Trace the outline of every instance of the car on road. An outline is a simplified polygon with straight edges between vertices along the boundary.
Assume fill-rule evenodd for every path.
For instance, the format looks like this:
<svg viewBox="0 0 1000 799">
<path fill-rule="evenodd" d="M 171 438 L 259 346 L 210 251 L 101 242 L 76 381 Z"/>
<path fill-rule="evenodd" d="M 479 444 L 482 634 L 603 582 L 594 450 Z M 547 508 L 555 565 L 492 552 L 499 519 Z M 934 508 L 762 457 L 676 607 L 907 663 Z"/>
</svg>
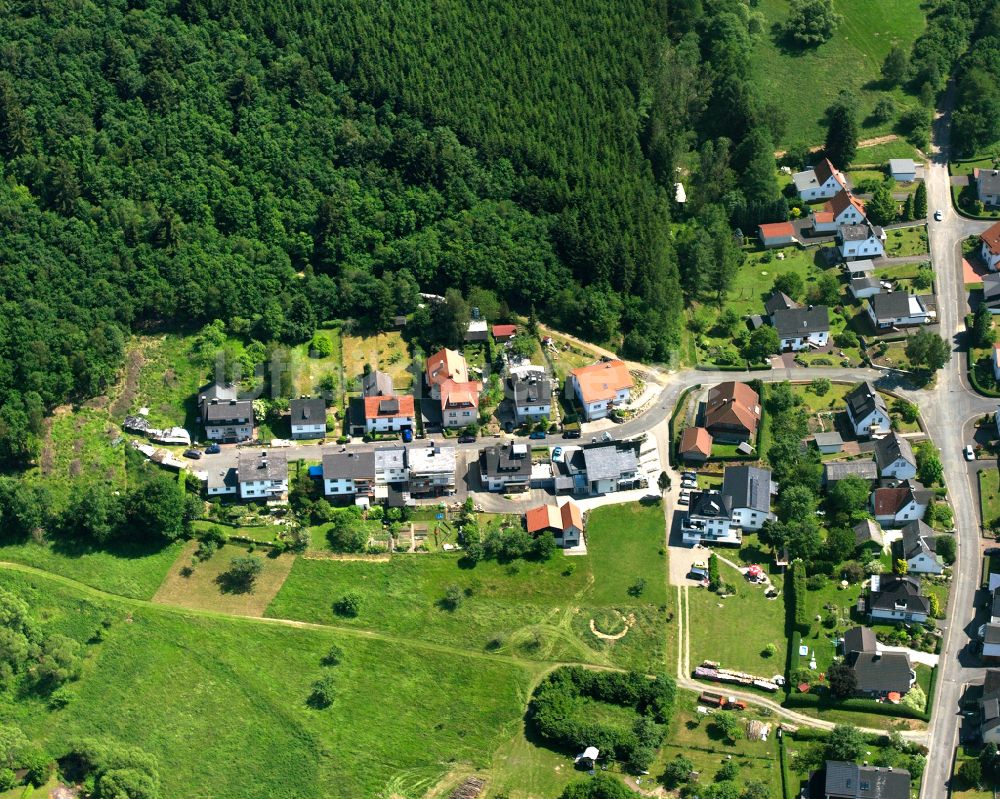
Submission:
<svg viewBox="0 0 1000 799">
<path fill-rule="evenodd" d="M 678 504 L 683 505 L 688 505 L 690 502 L 690 492 L 685 490 L 686 491 L 682 491 L 678 500 Z"/>
<path fill-rule="evenodd" d="M 220 445 L 216 444 L 211 444 L 204 450 L 205 454 L 218 454 L 222 451 Z"/>
<path fill-rule="evenodd" d="M 191 459 L 202 459 L 202 451 L 195 449 L 188 449 L 183 452 L 183 457 Z"/>
<path fill-rule="evenodd" d="M 682 480 L 697 480 L 697 472 L 693 471 L 685 471 L 681 473 Z"/>
<path fill-rule="evenodd" d="M 934 214 L 934 220 L 937 221 L 942 221 L 943 217 L 943 213 L 941 209 L 937 209 Z"/>
<path fill-rule="evenodd" d="M 458 443 L 472 443 L 476 442 L 477 438 L 475 435 L 471 435 L 467 434 L 458 437 Z"/>
<path fill-rule="evenodd" d="M 565 430 L 561 436 L 565 439 L 577 439 L 581 437 L 581 430 Z"/>
<path fill-rule="evenodd" d="M 976 455 L 972 445 L 968 443 L 964 448 L 963 452 L 964 456 L 967 461 L 972 461 L 976 460 Z"/>
<path fill-rule="evenodd" d="M 537 440 L 541 440 L 547 438 L 547 433 L 544 431 L 536 431 L 529 434 L 529 439 Z"/>
<path fill-rule="evenodd" d="M 402 429 L 402 439 L 404 443 L 408 443 L 412 442 L 413 438 L 412 430 L 408 429 Z"/>
<path fill-rule="evenodd" d="M 552 450 L 551 459 L 554 462 L 560 462 L 563 457 L 563 449 L 561 446 L 557 446 Z"/>
<path fill-rule="evenodd" d="M 681 483 L 682 489 L 697 489 L 697 482 L 693 480 L 684 479 Z"/>
</svg>

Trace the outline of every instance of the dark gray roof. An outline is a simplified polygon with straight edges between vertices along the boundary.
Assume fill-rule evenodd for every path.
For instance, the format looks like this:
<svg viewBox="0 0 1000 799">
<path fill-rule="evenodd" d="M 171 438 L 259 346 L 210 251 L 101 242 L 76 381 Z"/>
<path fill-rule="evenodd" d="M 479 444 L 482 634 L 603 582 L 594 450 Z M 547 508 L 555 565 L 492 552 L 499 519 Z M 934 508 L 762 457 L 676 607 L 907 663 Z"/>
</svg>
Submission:
<svg viewBox="0 0 1000 799">
<path fill-rule="evenodd" d="M 988 194 L 986 195 L 1000 194 L 1000 171 L 992 169 L 980 169 L 978 176 L 978 190 L 980 194 Z"/>
<path fill-rule="evenodd" d="M 325 401 L 321 398 L 310 398 L 309 397 L 290 400 L 290 410 L 291 424 L 325 424 L 326 418 L 326 408 Z"/>
<path fill-rule="evenodd" d="M 872 236 L 877 235 L 877 229 L 868 224 L 862 223 L 862 224 L 846 225 L 839 227 L 838 236 L 842 241 L 863 241 Z"/>
<path fill-rule="evenodd" d="M 794 308 L 775 311 L 771 316 L 771 320 L 780 338 L 784 339 L 805 336 L 814 333 L 829 331 L 829 312 L 827 306 L 815 306 L 807 308 Z"/>
<path fill-rule="evenodd" d="M 991 696 L 984 696 L 980 701 L 980 717 L 981 731 L 992 730 L 1000 725 L 1000 701 L 995 694 Z"/>
<path fill-rule="evenodd" d="M 240 483 L 246 482 L 267 480 L 274 481 L 288 480 L 287 455 L 283 450 L 273 450 L 245 449 L 240 451 L 237 470 Z"/>
<path fill-rule="evenodd" d="M 532 465 L 530 448 L 524 444 L 516 444 L 512 443 L 507 445 L 495 445 L 481 450 L 479 460 L 481 473 L 490 477 L 517 477 L 529 479 L 532 471 Z"/>
<path fill-rule="evenodd" d="M 915 520 L 903 527 L 901 540 L 904 557 L 910 559 L 922 553 L 932 555 L 934 551 L 933 540 L 935 535 L 933 530 L 921 520 Z"/>
<path fill-rule="evenodd" d="M 732 514 L 732 506 L 729 497 L 714 491 L 708 492 L 695 492 L 691 494 L 688 512 L 688 517 L 694 517 L 714 519 L 730 519 Z"/>
<path fill-rule="evenodd" d="M 539 404 L 550 404 L 552 394 L 552 384 L 549 378 L 536 372 L 532 372 L 527 375 L 515 375 L 510 378 L 509 383 L 513 396 L 516 405 Z"/>
<path fill-rule="evenodd" d="M 888 692 L 893 691 L 904 693 L 909 690 L 911 683 L 911 669 L 907 654 L 898 652 L 879 653 L 874 651 L 855 652 L 847 659 L 857 678 L 857 687 L 860 692 Z"/>
<path fill-rule="evenodd" d="M 218 470 L 209 472 L 207 478 L 207 488 L 211 489 L 224 488 L 232 488 L 236 486 L 238 482 L 236 467 L 230 467 L 223 470 Z"/>
<path fill-rule="evenodd" d="M 583 457 L 588 480 L 616 479 L 624 474 L 633 473 L 638 470 L 638 456 L 639 444 L 628 442 L 612 442 L 605 444 L 591 445 L 583 447 Z"/>
<path fill-rule="evenodd" d="M 203 422 L 208 423 L 212 422 L 217 423 L 249 421 L 253 420 L 253 409 L 251 401 L 233 399 L 229 400 L 205 398 L 201 405 L 201 411 Z"/>
<path fill-rule="evenodd" d="M 847 630 L 844 635 L 844 649 L 845 655 L 857 652 L 873 652 L 877 650 L 875 633 L 870 628 L 859 626 Z"/>
<path fill-rule="evenodd" d="M 377 370 L 374 370 L 362 376 L 362 393 L 364 397 L 387 395 L 393 395 L 393 382 L 391 377 L 386 373 Z"/>
<path fill-rule="evenodd" d="M 985 675 L 983 685 L 983 692 L 984 696 L 996 695 L 1000 697 L 1000 669 L 987 669 Z"/>
<path fill-rule="evenodd" d="M 868 543 L 875 543 L 882 547 L 883 543 L 883 537 L 880 529 L 877 523 L 869 518 L 857 524 L 853 529 L 855 536 L 856 546 L 861 546 Z"/>
<path fill-rule="evenodd" d="M 794 309 L 800 307 L 798 303 L 786 294 L 775 289 L 766 299 L 764 305 L 766 312 L 771 315 L 780 310 Z"/>
<path fill-rule="evenodd" d="M 893 432 L 879 440 L 875 441 L 875 458 L 880 470 L 891 464 L 900 458 L 911 464 L 915 465 L 916 463 L 912 447 L 909 441 Z"/>
<path fill-rule="evenodd" d="M 854 763 L 839 761 L 825 761 L 825 796 L 852 799 L 909 799 L 910 791 L 910 775 L 906 770 L 881 767 L 860 766 Z"/>
<path fill-rule="evenodd" d="M 876 318 L 880 320 L 902 318 L 910 316 L 909 293 L 905 291 L 893 291 L 876 295 L 869 299 Z"/>
<path fill-rule="evenodd" d="M 730 466 L 725 469 L 721 492 L 729 499 L 730 505 L 733 509 L 748 508 L 766 513 L 770 512 L 771 486 L 771 470 L 750 466 Z"/>
<path fill-rule="evenodd" d="M 375 454 L 373 450 L 352 450 L 323 453 L 322 466 L 324 479 L 334 480 L 341 479 L 374 479 L 375 469 Z"/>
<path fill-rule="evenodd" d="M 872 593 L 870 600 L 870 609 L 889 610 L 895 610 L 898 603 L 907 612 L 929 614 L 930 607 L 928 598 L 920 595 L 920 584 L 915 578 L 904 576 L 889 576 L 881 578 L 879 590 Z"/>
<path fill-rule="evenodd" d="M 875 288 L 880 289 L 881 287 L 880 281 L 874 277 L 866 275 L 850 279 L 850 287 L 853 292 L 858 292 L 867 289 Z"/>
<path fill-rule="evenodd" d="M 1000 624 L 996 623 L 989 623 L 985 625 L 984 638 L 984 643 L 991 644 L 1000 644 Z"/>
<path fill-rule="evenodd" d="M 234 386 L 226 386 L 217 384 L 211 384 L 203 389 L 200 393 L 200 399 L 225 401 L 234 400 L 238 398 L 237 388 Z"/>
<path fill-rule="evenodd" d="M 832 461 L 824 464 L 824 478 L 827 483 L 834 482 L 852 476 L 856 476 L 866 480 L 873 481 L 877 478 L 877 469 L 873 460 L 864 459 L 848 461 Z"/>
<path fill-rule="evenodd" d="M 983 276 L 983 285 L 984 301 L 989 303 L 992 302 L 1000 301 L 1000 274 L 992 273 Z"/>
<path fill-rule="evenodd" d="M 856 420 L 861 420 L 873 411 L 878 410 L 885 414 L 889 414 L 885 401 L 877 391 L 871 382 L 865 381 L 853 389 L 845 397 L 847 407 L 852 417 Z"/>
<path fill-rule="evenodd" d="M 843 439 L 839 433 L 835 431 L 829 432 L 818 432 L 814 434 L 814 439 L 818 447 L 819 446 L 830 446 L 843 444 Z"/>
</svg>

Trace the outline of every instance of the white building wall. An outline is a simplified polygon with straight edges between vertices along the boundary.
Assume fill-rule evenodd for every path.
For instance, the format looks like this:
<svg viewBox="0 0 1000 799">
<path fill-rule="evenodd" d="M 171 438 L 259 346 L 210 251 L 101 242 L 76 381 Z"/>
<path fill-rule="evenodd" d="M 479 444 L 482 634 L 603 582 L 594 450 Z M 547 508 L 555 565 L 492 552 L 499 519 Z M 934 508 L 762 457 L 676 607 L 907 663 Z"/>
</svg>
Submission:
<svg viewBox="0 0 1000 799">
<path fill-rule="evenodd" d="M 412 428 L 414 424 L 413 417 L 398 416 L 400 417 L 378 417 L 374 419 L 366 419 L 366 428 L 367 432 L 398 432 L 403 429 L 408 427 Z"/>
</svg>

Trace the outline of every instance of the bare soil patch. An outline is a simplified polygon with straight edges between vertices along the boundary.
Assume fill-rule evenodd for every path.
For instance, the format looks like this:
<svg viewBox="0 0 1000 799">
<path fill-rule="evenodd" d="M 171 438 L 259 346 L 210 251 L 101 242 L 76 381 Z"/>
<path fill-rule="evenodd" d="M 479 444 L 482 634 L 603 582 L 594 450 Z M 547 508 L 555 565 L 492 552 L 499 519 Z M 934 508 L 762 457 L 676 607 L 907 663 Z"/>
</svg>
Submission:
<svg viewBox="0 0 1000 799">
<path fill-rule="evenodd" d="M 140 372 L 145 360 L 142 348 L 137 346 L 131 349 L 128 355 L 121 390 L 117 398 L 111 406 L 110 411 L 114 418 L 124 417 L 130 409 L 138 393 Z"/>
</svg>

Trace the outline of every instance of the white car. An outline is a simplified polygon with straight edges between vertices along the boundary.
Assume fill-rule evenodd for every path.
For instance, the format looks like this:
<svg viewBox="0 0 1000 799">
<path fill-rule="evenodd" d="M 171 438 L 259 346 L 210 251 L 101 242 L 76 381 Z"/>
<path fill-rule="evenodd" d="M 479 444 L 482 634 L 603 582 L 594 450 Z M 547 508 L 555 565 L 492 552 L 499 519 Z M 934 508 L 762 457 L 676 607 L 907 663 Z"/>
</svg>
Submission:
<svg viewBox="0 0 1000 799">
<path fill-rule="evenodd" d="M 943 212 L 941 209 L 937 209 L 934 213 L 934 220 L 937 221 L 941 221 L 943 218 Z"/>
<path fill-rule="evenodd" d="M 683 505 L 688 505 L 690 502 L 690 493 L 687 491 L 682 491 L 678 500 L 678 504 Z"/>
<path fill-rule="evenodd" d="M 968 443 L 964 448 L 963 452 L 964 456 L 967 461 L 971 461 L 976 460 L 976 455 L 972 445 Z"/>
</svg>

